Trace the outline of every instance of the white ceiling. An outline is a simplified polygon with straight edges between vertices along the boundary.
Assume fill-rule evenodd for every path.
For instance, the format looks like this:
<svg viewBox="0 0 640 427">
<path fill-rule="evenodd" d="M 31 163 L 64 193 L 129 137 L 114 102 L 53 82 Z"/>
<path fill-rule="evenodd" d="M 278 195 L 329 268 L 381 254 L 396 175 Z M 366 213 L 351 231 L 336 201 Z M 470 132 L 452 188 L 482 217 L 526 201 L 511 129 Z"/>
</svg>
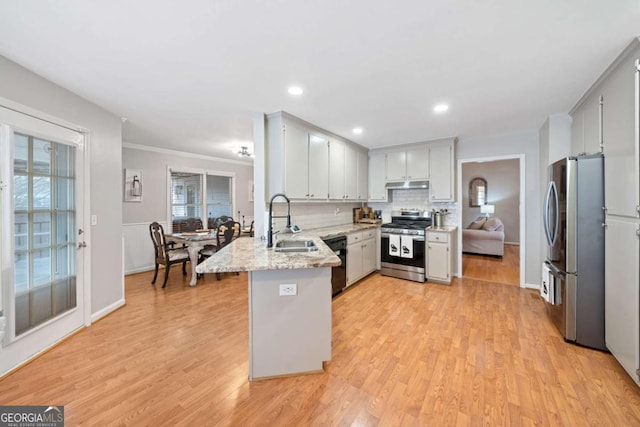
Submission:
<svg viewBox="0 0 640 427">
<path fill-rule="evenodd" d="M 123 126 L 124 141 L 216 156 L 234 157 L 231 149 L 252 143 L 252 112 L 286 111 L 370 148 L 455 136 L 466 137 L 538 128 L 549 114 L 567 112 L 606 67 L 640 31 L 640 2 L 636 0 L 408 0 L 404 1 L 374 0 L 186 0 L 181 2 L 166 0 L 107 1 L 63 0 L 36 1 L 0 0 L 0 54 L 129 120 Z M 305 94 L 297 98 L 287 94 L 287 87 L 294 83 L 304 87 Z M 439 116 L 431 108 L 440 102 L 450 103 L 450 111 Z M 365 128 L 361 136 L 350 133 L 355 125 Z"/>
</svg>

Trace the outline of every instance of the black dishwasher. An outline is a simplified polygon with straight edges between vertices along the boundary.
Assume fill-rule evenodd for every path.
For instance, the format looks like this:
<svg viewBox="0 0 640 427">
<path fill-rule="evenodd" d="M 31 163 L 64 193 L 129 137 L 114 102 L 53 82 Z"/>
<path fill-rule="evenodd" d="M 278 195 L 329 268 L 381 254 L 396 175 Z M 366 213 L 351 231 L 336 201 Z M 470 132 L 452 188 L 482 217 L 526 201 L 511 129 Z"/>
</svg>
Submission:
<svg viewBox="0 0 640 427">
<path fill-rule="evenodd" d="M 341 265 L 332 268 L 332 276 L 331 280 L 332 284 L 332 296 L 334 296 L 342 291 L 346 286 L 346 264 L 347 240 L 345 236 L 333 238 L 324 240 L 324 243 L 328 245 L 331 250 L 341 259 Z"/>
</svg>

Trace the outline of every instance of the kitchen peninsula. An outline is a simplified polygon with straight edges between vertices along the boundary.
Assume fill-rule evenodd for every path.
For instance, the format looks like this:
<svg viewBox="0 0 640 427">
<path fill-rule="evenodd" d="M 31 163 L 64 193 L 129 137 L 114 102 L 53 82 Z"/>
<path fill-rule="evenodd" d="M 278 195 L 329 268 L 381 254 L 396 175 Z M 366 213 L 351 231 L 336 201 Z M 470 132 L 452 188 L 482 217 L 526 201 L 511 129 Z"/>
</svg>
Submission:
<svg viewBox="0 0 640 427">
<path fill-rule="evenodd" d="M 331 360 L 331 268 L 341 264 L 340 258 L 323 243 L 323 238 L 362 230 L 372 226 L 347 225 L 290 235 L 286 239 L 311 240 L 319 250 L 307 252 L 277 252 L 272 248 L 266 248 L 266 241 L 250 238 L 238 238 L 195 268 L 198 273 L 248 272 L 249 324 L 249 380 L 323 371 L 323 362 Z"/>
</svg>

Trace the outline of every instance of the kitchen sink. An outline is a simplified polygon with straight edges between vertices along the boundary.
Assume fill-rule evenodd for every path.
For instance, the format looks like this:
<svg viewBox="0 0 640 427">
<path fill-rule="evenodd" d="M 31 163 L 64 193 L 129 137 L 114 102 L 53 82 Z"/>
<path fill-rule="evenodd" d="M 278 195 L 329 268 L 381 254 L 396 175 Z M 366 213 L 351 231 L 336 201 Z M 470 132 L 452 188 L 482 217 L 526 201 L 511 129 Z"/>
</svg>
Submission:
<svg viewBox="0 0 640 427">
<path fill-rule="evenodd" d="M 309 252 L 318 250 L 317 246 L 313 240 L 281 240 L 276 242 L 274 251 L 278 252 Z"/>
</svg>

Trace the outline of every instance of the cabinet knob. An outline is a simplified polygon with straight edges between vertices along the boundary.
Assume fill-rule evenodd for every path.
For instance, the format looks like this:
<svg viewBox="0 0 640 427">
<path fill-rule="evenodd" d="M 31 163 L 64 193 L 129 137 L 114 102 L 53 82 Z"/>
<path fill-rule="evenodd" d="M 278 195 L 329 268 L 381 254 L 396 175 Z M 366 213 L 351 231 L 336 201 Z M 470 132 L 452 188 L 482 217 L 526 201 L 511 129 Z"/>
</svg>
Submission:
<svg viewBox="0 0 640 427">
<path fill-rule="evenodd" d="M 409 180 L 411 177 L 412 176 L 408 176 Z"/>
<path fill-rule="evenodd" d="M 311 194 L 310 197 L 314 197 L 314 194 Z"/>
<path fill-rule="evenodd" d="M 306 195 L 305 193 L 305 197 L 308 197 L 309 196 L 308 192 Z"/>
</svg>

